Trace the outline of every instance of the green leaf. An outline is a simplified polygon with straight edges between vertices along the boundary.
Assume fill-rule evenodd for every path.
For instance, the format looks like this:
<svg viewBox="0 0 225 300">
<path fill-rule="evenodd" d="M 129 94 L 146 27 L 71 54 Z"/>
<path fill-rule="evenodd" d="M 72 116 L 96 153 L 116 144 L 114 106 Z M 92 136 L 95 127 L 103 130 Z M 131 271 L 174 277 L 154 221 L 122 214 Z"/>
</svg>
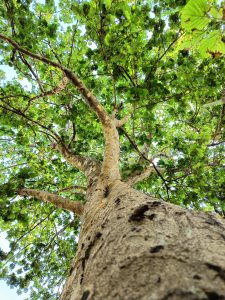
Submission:
<svg viewBox="0 0 225 300">
<path fill-rule="evenodd" d="M 190 0 L 181 12 L 182 16 L 181 17 L 181 24 L 184 29 L 188 31 L 197 30 L 195 29 L 201 30 L 203 29 L 209 24 L 210 20 L 208 13 L 210 9 L 210 5 L 208 1 L 206 0 Z"/>
<path fill-rule="evenodd" d="M 211 15 L 213 15 L 211 16 L 217 20 L 217 21 L 222 20 L 223 16 L 223 9 L 218 10 L 217 8 L 213 7 L 211 7 L 210 12 Z"/>
<path fill-rule="evenodd" d="M 218 53 L 225 54 L 225 42 L 221 39 L 223 38 L 220 31 L 218 30 L 214 30 L 216 31 L 213 31 L 201 42 L 199 46 L 199 50 L 201 54 L 203 57 L 208 55 L 211 53 Z"/>
</svg>

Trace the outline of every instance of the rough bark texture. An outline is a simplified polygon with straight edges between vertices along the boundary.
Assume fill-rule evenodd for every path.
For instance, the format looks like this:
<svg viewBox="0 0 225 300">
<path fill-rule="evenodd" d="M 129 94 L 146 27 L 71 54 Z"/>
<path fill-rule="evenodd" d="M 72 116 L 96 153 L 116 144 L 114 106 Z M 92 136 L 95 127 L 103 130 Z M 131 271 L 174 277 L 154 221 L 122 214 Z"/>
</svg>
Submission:
<svg viewBox="0 0 225 300">
<path fill-rule="evenodd" d="M 129 300 L 140 299 L 153 300 L 162 299 L 166 300 L 185 299 L 225 299 L 225 225 L 223 221 L 212 215 L 190 211 L 174 205 L 152 198 L 133 189 L 124 183 L 118 181 L 109 187 L 101 197 L 98 190 L 90 196 L 85 208 L 80 236 L 78 251 L 71 267 L 70 274 L 61 296 L 61 300 L 114 299 Z"/>
</svg>

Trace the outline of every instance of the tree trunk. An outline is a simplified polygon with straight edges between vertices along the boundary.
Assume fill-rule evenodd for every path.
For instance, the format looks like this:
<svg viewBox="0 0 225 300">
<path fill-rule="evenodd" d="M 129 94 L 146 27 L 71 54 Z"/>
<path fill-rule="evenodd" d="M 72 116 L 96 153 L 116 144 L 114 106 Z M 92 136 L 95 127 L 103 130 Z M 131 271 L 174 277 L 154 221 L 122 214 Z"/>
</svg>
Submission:
<svg viewBox="0 0 225 300">
<path fill-rule="evenodd" d="M 89 300 L 94 299 L 145 300 L 206 299 L 225 299 L 225 222 L 210 214 L 194 212 L 153 198 L 133 189 L 124 183 L 118 181 L 113 186 L 105 188 L 103 197 L 98 190 L 90 196 L 86 205 L 80 235 L 78 250 L 70 271 L 70 275 L 64 287 L 60 300 Z"/>
</svg>

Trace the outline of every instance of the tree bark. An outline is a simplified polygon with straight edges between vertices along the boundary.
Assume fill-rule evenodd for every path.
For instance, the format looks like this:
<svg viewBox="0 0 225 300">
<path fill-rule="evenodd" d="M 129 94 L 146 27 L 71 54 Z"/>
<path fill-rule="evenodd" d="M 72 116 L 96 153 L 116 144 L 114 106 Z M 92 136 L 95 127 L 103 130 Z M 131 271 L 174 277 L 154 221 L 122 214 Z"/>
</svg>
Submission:
<svg viewBox="0 0 225 300">
<path fill-rule="evenodd" d="M 142 300 L 209 299 L 225 299 L 225 222 L 213 215 L 200 212 L 200 213 L 185 209 L 148 196 L 119 181 L 117 181 L 106 190 L 103 196 L 98 190 L 90 195 L 85 206 L 77 254 L 71 266 L 70 275 L 67 280 L 60 299 L 65 300 L 111 299 L 126 300 Z"/>
</svg>

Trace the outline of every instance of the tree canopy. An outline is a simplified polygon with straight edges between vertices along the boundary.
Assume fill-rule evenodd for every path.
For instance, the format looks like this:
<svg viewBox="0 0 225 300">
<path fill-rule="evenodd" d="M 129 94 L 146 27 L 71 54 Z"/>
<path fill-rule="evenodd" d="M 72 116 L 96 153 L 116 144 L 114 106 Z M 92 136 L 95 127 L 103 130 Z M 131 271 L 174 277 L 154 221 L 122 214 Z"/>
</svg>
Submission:
<svg viewBox="0 0 225 300">
<path fill-rule="evenodd" d="M 123 180 L 132 181 L 136 188 L 155 197 L 189 208 L 214 212 L 225 217 L 225 164 L 224 153 L 225 133 L 224 129 L 225 115 L 225 62 L 224 58 L 225 50 L 224 36 L 225 8 L 221 1 L 191 0 L 186 4 L 186 0 L 129 0 L 52 1 L 11 0 L 0 2 L 0 52 L 1 64 L 11 66 L 16 72 L 16 77 L 6 81 L 4 72 L 0 70 L 0 154 L 2 163 L 0 181 L 0 229 L 6 231 L 11 250 L 7 253 L 0 249 L 1 265 L 1 278 L 7 278 L 9 284 L 21 290 L 31 289 L 31 299 L 55 299 L 68 273 L 68 266 L 76 250 L 79 230 L 79 220 L 78 216 L 49 204 L 41 202 L 34 196 L 18 195 L 18 190 L 25 188 L 46 191 L 76 201 L 85 202 L 86 178 L 82 172 L 69 163 L 68 155 L 72 154 L 103 161 L 104 137 L 101 124 L 95 114 L 83 99 L 85 90 L 74 84 L 72 72 L 83 82 L 109 114 L 123 121 L 118 129 L 120 138 L 120 167 Z M 26 78 L 31 88 L 26 88 L 20 81 Z"/>
</svg>

